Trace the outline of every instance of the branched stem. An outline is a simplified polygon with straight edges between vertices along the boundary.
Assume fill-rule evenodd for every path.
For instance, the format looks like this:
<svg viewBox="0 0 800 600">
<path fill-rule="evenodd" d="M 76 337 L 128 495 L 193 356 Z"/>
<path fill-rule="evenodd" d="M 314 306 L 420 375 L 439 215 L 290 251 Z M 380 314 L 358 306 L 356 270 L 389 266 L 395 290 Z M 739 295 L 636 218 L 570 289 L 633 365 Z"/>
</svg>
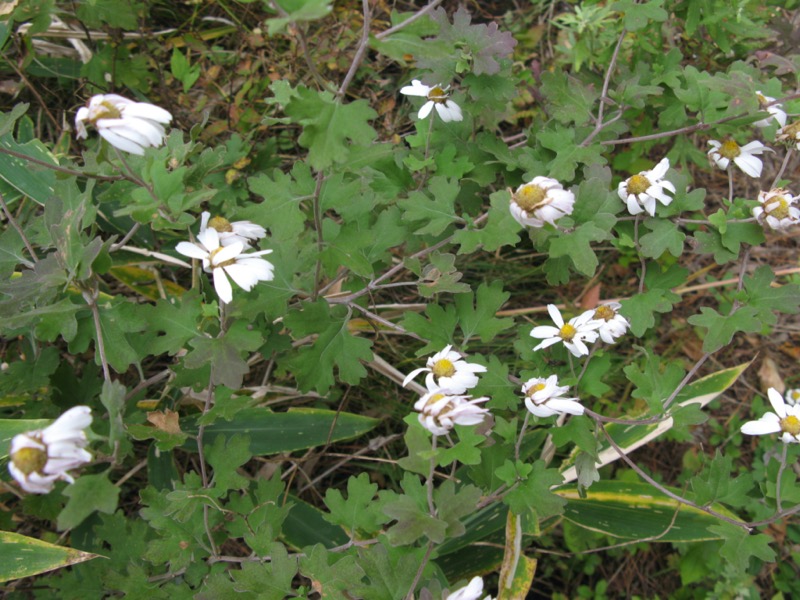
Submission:
<svg viewBox="0 0 800 600">
<path fill-rule="evenodd" d="M 639 235 L 640 215 L 637 215 L 634 224 L 634 244 L 640 261 L 641 271 L 638 287 L 638 293 L 642 294 L 644 290 L 646 271 L 647 267 L 645 259 L 642 253 L 641 246 L 639 242 Z"/>
<path fill-rule="evenodd" d="M 773 181 L 769 189 L 774 189 L 782 177 L 787 167 L 789 161 L 792 154 L 792 149 L 790 146 L 787 150 L 783 161 L 780 168 Z"/>
<path fill-rule="evenodd" d="M 34 263 L 38 262 L 39 259 L 32 245 L 25 234 L 25 233 L 14 217 L 8 207 L 2 194 L 0 194 L 0 205 L 4 214 L 9 222 L 14 228 L 20 236 L 28 251 Z"/>
<path fill-rule="evenodd" d="M 621 46 L 627 33 L 627 29 L 623 29 L 616 45 L 606 72 L 600 98 L 600 102 L 597 115 L 595 128 L 579 146 L 586 147 L 606 126 L 622 117 L 622 111 L 613 119 L 605 123 L 603 121 L 604 114 L 608 91 L 610 84 L 610 80 L 616 65 Z"/>
<path fill-rule="evenodd" d="M 401 23 L 375 35 L 376 39 L 381 40 L 399 31 L 417 20 L 437 7 L 444 0 L 432 0 L 431 2 L 416 13 Z"/>
<path fill-rule="evenodd" d="M 322 215 L 320 199 L 321 188 L 324 180 L 323 171 L 318 171 L 316 178 L 316 185 L 313 197 L 313 213 L 315 226 L 317 237 L 317 249 L 318 255 L 316 260 L 314 282 L 314 291 L 312 295 L 312 300 L 316 300 L 319 296 L 321 269 L 321 257 L 324 247 L 324 241 L 322 227 Z"/>
<path fill-rule="evenodd" d="M 781 483 L 782 475 L 787 465 L 788 444 L 784 443 L 780 460 L 780 465 L 777 476 L 776 483 L 776 489 L 775 493 L 776 499 L 776 507 L 778 512 L 782 512 Z"/>
<path fill-rule="evenodd" d="M 363 22 L 362 34 L 360 39 L 359 44 L 349 69 L 338 91 L 337 95 L 341 98 L 343 98 L 366 54 L 369 44 L 369 36 L 371 20 L 371 13 L 369 5 L 369 0 L 362 0 Z"/>
<path fill-rule="evenodd" d="M 92 313 L 96 334 L 96 350 L 100 357 L 105 382 L 111 382 L 111 375 L 105 351 L 105 346 L 102 331 L 102 326 L 100 318 L 99 311 L 97 304 L 98 290 L 95 284 L 94 289 L 84 291 L 82 295 L 89 306 Z"/>
<path fill-rule="evenodd" d="M 515 446 L 515 461 L 519 461 L 520 457 L 520 450 L 523 438 L 527 427 L 529 422 L 529 418 L 531 414 L 527 409 L 525 412 L 525 417 L 517 440 Z"/>
</svg>

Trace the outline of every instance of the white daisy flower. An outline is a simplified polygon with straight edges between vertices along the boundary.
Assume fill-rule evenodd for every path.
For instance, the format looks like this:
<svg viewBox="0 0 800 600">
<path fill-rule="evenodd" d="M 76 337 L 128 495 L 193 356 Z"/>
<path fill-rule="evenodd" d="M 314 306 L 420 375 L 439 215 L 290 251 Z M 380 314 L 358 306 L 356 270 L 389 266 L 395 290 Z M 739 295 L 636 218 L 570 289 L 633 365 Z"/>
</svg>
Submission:
<svg viewBox="0 0 800 600">
<path fill-rule="evenodd" d="M 481 577 L 476 576 L 466 585 L 444 596 L 444 600 L 479 600 L 483 592 L 484 583 Z M 492 598 L 488 595 L 482 600 L 492 600 Z"/>
<path fill-rule="evenodd" d="M 538 417 L 544 418 L 559 414 L 565 414 L 580 415 L 584 414 L 584 408 L 579 402 L 577 398 L 566 398 L 562 396 L 569 392 L 569 386 L 558 386 L 558 380 L 556 375 L 552 375 L 546 378 L 531 378 L 522 387 L 525 405 L 531 413 Z"/>
<path fill-rule="evenodd" d="M 84 430 L 91 424 L 92 418 L 90 408 L 86 406 L 76 406 L 64 413 L 47 428 L 16 435 L 12 440 L 9 454 L 10 458 L 8 467 L 11 474 L 26 492 L 43 494 L 50 492 L 56 480 L 63 480 L 73 483 L 74 479 L 68 472 L 92 460 L 91 454 L 83 448 L 88 444 Z"/>
<path fill-rule="evenodd" d="M 628 210 L 632 215 L 637 215 L 646 210 L 649 215 L 654 217 L 656 208 L 656 199 L 666 206 L 672 202 L 672 198 L 665 191 L 676 192 L 675 186 L 669 181 L 664 178 L 670 166 L 669 160 L 665 157 L 651 170 L 641 172 L 620 183 L 618 187 L 618 194 L 621 199 L 626 202 Z"/>
<path fill-rule="evenodd" d="M 796 121 L 779 129 L 776 135 L 776 141 L 783 142 L 789 145 L 795 144 L 796 149 L 800 150 L 800 121 Z"/>
<path fill-rule="evenodd" d="M 75 122 L 77 131 L 76 137 L 80 139 L 88 137 L 86 123 L 92 124 L 101 136 L 118 149 L 134 154 L 143 155 L 145 148 L 162 145 L 165 135 L 164 126 L 172 120 L 172 115 L 167 111 L 150 103 L 136 102 L 115 94 L 94 95 L 89 101 L 88 106 L 82 107 L 77 111 Z"/>
<path fill-rule="evenodd" d="M 775 388 L 769 388 L 768 393 L 768 398 L 775 413 L 769 411 L 758 420 L 745 423 L 741 428 L 741 432 L 748 435 L 763 435 L 782 432 L 781 439 L 784 443 L 800 443 L 800 404 L 787 405 L 781 395 Z"/>
<path fill-rule="evenodd" d="M 783 230 L 795 225 L 800 224 L 800 208 L 795 204 L 796 198 L 786 190 L 782 189 L 773 189 L 767 192 L 761 191 L 759 194 L 758 200 L 760 204 L 752 209 L 752 213 L 762 224 L 766 223 L 771 228 L 777 230 Z"/>
<path fill-rule="evenodd" d="M 244 290 L 249 291 L 260 281 L 271 281 L 274 277 L 274 265 L 259 256 L 271 253 L 273 250 L 264 250 L 247 254 L 243 254 L 244 245 L 240 242 L 234 242 L 227 246 L 221 246 L 219 234 L 215 229 L 209 228 L 197 235 L 198 243 L 182 242 L 177 245 L 176 250 L 183 255 L 193 258 L 202 260 L 204 270 L 213 274 L 214 286 L 221 301 L 229 304 L 232 300 L 232 287 L 228 279 L 228 275 Z"/>
<path fill-rule="evenodd" d="M 715 140 L 709 140 L 708 144 L 712 146 L 711 150 L 707 151 L 709 156 L 720 169 L 728 170 L 731 160 L 746 174 L 751 177 L 756 178 L 760 177 L 763 165 L 761 159 L 755 156 L 769 149 L 764 146 L 761 142 L 757 141 L 750 142 L 744 146 L 739 146 L 734 140 L 728 140 L 724 142 L 720 142 Z"/>
<path fill-rule="evenodd" d="M 781 104 L 772 104 L 775 100 L 775 98 L 763 95 L 761 91 L 757 91 L 756 94 L 761 110 L 768 112 L 770 116 L 754 123 L 753 125 L 760 128 L 764 128 L 772 125 L 773 120 L 777 121 L 781 127 L 785 126 L 787 118 L 787 114 L 783 109 Z"/>
<path fill-rule="evenodd" d="M 589 311 L 593 320 L 601 321 L 601 324 L 597 331 L 601 339 L 608 344 L 614 344 L 618 338 L 625 334 L 630 326 L 629 321 L 617 311 L 621 308 L 621 304 L 617 302 L 609 302 L 599 306 L 593 311 Z"/>
<path fill-rule="evenodd" d="M 784 395 L 785 402 L 790 406 L 794 406 L 800 403 L 800 388 L 789 390 Z"/>
<path fill-rule="evenodd" d="M 489 397 L 482 397 L 473 399 L 468 395 L 459 394 L 450 389 L 440 388 L 432 384 L 427 384 L 428 392 L 415 403 L 414 408 L 419 413 L 418 418 L 420 424 L 434 435 L 445 435 L 456 425 L 475 425 L 481 423 L 489 411 L 477 405 L 487 401 Z"/>
<path fill-rule="evenodd" d="M 555 221 L 564 216 L 572 214 L 575 198 L 574 194 L 570 190 L 565 190 L 557 180 L 541 176 L 537 176 L 528 183 L 520 185 L 515 191 L 511 193 L 510 211 L 515 220 L 522 225 L 537 228 L 543 227 L 545 222 L 555 226 Z"/>
<path fill-rule="evenodd" d="M 205 211 L 201 215 L 201 220 L 200 233 L 209 228 L 214 228 L 218 233 L 221 246 L 227 246 L 239 241 L 243 244 L 244 248 L 248 248 L 251 243 L 266 236 L 266 229 L 249 221 L 242 221 L 230 222 L 223 217 L 219 216 L 211 217 L 209 212 Z"/>
<path fill-rule="evenodd" d="M 443 350 L 435 354 L 427 360 L 426 367 L 419 368 L 409 373 L 402 383 L 404 387 L 418 375 L 423 372 L 428 372 L 426 379 L 426 385 L 430 386 L 435 385 L 442 388 L 446 388 L 456 393 L 462 393 L 478 384 L 479 378 L 474 374 L 486 372 L 486 367 L 476 363 L 467 363 L 458 352 L 451 349 L 453 345 L 447 345 Z"/>
<path fill-rule="evenodd" d="M 405 95 L 425 97 L 428 101 L 420 109 L 418 115 L 419 120 L 425 119 L 435 107 L 438 114 L 443 122 L 458 121 L 463 121 L 463 116 L 460 107 L 450 99 L 448 94 L 449 86 L 445 87 L 438 85 L 431 87 L 424 85 L 418 80 L 412 80 L 412 85 L 401 88 L 400 93 Z"/>
<path fill-rule="evenodd" d="M 563 341 L 565 346 L 574 356 L 578 357 L 590 354 L 585 342 L 594 343 L 599 335 L 597 331 L 602 325 L 602 321 L 593 320 L 593 311 L 587 311 L 565 323 L 558 308 L 552 304 L 548 304 L 548 311 L 556 326 L 535 326 L 529 335 L 535 338 L 544 340 L 532 349 L 537 351 Z"/>
</svg>

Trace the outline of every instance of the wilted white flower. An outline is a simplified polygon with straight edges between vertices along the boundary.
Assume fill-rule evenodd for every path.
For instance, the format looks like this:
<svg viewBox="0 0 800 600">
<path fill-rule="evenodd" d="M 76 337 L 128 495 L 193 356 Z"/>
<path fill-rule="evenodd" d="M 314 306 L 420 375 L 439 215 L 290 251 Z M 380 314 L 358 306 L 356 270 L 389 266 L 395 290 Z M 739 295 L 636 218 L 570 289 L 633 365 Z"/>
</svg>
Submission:
<svg viewBox="0 0 800 600">
<path fill-rule="evenodd" d="M 760 204 L 752 209 L 752 213 L 762 224 L 765 223 L 775 230 L 783 230 L 800 223 L 800 209 L 795 204 L 796 198 L 786 190 L 782 189 L 773 189 L 767 192 L 761 191 L 759 194 L 758 200 Z"/>
<path fill-rule="evenodd" d="M 676 189 L 672 183 L 664 178 L 670 166 L 668 158 L 664 158 L 651 170 L 641 172 L 621 182 L 618 187 L 618 194 L 621 199 L 626 202 L 628 210 L 632 215 L 636 215 L 646 210 L 651 216 L 655 216 L 656 204 L 656 199 L 666 206 L 672 202 L 673 198 L 666 194 L 666 190 L 675 193 Z"/>
<path fill-rule="evenodd" d="M 776 135 L 776 141 L 787 143 L 789 145 L 794 144 L 797 149 L 800 150 L 800 121 L 796 121 L 779 129 Z"/>
<path fill-rule="evenodd" d="M 594 343 L 598 337 L 597 329 L 601 328 L 603 321 L 593 320 L 593 311 L 587 311 L 565 323 L 558 308 L 550 303 L 547 308 L 550 315 L 556 326 L 535 326 L 529 335 L 535 338 L 544 340 L 532 349 L 536 351 L 563 341 L 566 348 L 576 357 L 590 354 L 585 342 Z"/>
<path fill-rule="evenodd" d="M 601 339 L 608 344 L 614 344 L 618 338 L 625 334 L 630 326 L 628 320 L 618 312 L 622 305 L 617 302 L 608 302 L 599 306 L 593 311 L 589 311 L 592 319 L 602 322 L 597 331 Z"/>
<path fill-rule="evenodd" d="M 579 402 L 577 398 L 566 398 L 562 397 L 569 391 L 569 386 L 558 386 L 558 380 L 556 375 L 552 375 L 546 378 L 531 378 L 522 387 L 525 404 L 529 411 L 537 417 L 545 418 L 558 414 L 565 414 L 580 415 L 584 414 L 584 408 Z"/>
<path fill-rule="evenodd" d="M 88 137 L 86 123 L 94 125 L 100 135 L 116 148 L 134 154 L 143 155 L 145 148 L 162 145 L 165 135 L 164 126 L 172 120 L 172 115 L 167 111 L 150 103 L 136 102 L 115 94 L 94 95 L 89 101 L 88 106 L 82 107 L 77 111 L 75 122 L 77 131 L 76 137 L 80 139 Z"/>
<path fill-rule="evenodd" d="M 444 596 L 444 600 L 479 600 L 483 592 L 484 583 L 481 577 L 476 576 L 466 585 Z M 482 600 L 492 600 L 492 598 L 488 595 Z"/>
<path fill-rule="evenodd" d="M 424 85 L 418 80 L 412 80 L 412 85 L 401 88 L 400 93 L 406 95 L 424 97 L 428 100 L 421 108 L 418 114 L 418 119 L 425 119 L 435 107 L 438 114 L 443 122 L 458 121 L 463 121 L 463 116 L 460 107 L 450 99 L 448 94 L 449 86 L 445 87 L 438 85 L 431 87 Z"/>
<path fill-rule="evenodd" d="M 792 406 L 800 404 L 800 388 L 789 390 L 784 394 L 785 401 L 788 405 Z"/>
<path fill-rule="evenodd" d="M 485 366 L 475 363 L 467 363 L 459 353 L 451 349 L 452 345 L 447 345 L 443 350 L 435 354 L 427 360 L 426 367 L 419 368 L 409 373 L 403 382 L 404 386 L 422 372 L 428 372 L 426 383 L 429 387 L 433 385 L 450 390 L 456 393 L 461 393 L 476 386 L 479 380 L 475 373 L 481 373 L 487 370 Z"/>
<path fill-rule="evenodd" d="M 91 461 L 92 456 L 84 447 L 88 444 L 84 430 L 91 424 L 92 418 L 90 408 L 86 406 L 76 406 L 64 413 L 47 428 L 16 435 L 12 440 L 9 454 L 10 458 L 8 467 L 11 474 L 26 492 L 43 494 L 51 491 L 56 480 L 65 480 L 73 484 L 74 478 L 67 472 Z"/>
<path fill-rule="evenodd" d="M 770 126 L 775 119 L 782 128 L 786 124 L 787 114 L 783 109 L 781 104 L 772 104 L 775 100 L 775 98 L 763 95 L 759 90 L 756 93 L 761 110 L 768 112 L 770 116 L 752 124 L 758 127 L 763 128 Z"/>
<path fill-rule="evenodd" d="M 489 397 L 482 397 L 473 399 L 468 395 L 459 394 L 449 389 L 438 387 L 432 384 L 427 384 L 428 392 L 415 403 L 414 409 L 419 412 L 418 419 L 421 425 L 433 434 L 438 436 L 447 434 L 455 425 L 475 425 L 481 423 L 489 411 L 477 405 L 487 401 Z"/>
<path fill-rule="evenodd" d="M 221 301 L 229 304 L 232 300 L 232 288 L 228 279 L 229 275 L 244 291 L 249 291 L 260 281 L 271 281 L 274 276 L 274 265 L 259 256 L 271 253 L 273 250 L 263 250 L 247 254 L 243 254 L 244 245 L 240 242 L 234 242 L 224 247 L 220 245 L 219 233 L 214 228 L 209 228 L 197 235 L 198 243 L 180 242 L 175 249 L 183 255 L 202 260 L 204 270 L 213 274 L 214 286 Z"/>
<path fill-rule="evenodd" d="M 756 178 L 760 177 L 763 165 L 761 159 L 755 156 L 769 149 L 764 146 L 761 142 L 757 141 L 750 142 L 744 146 L 739 146 L 734 140 L 728 140 L 724 142 L 720 142 L 715 140 L 709 140 L 708 144 L 713 147 L 707 152 L 710 157 L 719 168 L 724 170 L 728 169 L 732 160 L 747 176 Z"/>
<path fill-rule="evenodd" d="M 211 217 L 209 212 L 204 211 L 201 216 L 201 220 L 200 233 L 209 228 L 215 229 L 219 235 L 220 244 L 224 247 L 239 242 L 243 244 L 244 248 L 248 248 L 253 241 L 266 237 L 266 229 L 249 221 L 242 221 L 230 222 L 223 217 L 219 216 Z"/>
<path fill-rule="evenodd" d="M 781 439 L 784 443 L 800 443 L 800 405 L 787 405 L 779 392 L 774 388 L 769 388 L 768 397 L 774 412 L 766 412 L 759 420 L 746 422 L 741 428 L 741 432 L 748 435 L 763 435 L 782 432 Z"/>
<path fill-rule="evenodd" d="M 572 214 L 575 198 L 574 194 L 570 190 L 565 190 L 557 180 L 542 176 L 537 176 L 528 183 L 520 185 L 511 195 L 510 211 L 515 220 L 525 226 L 540 228 L 547 222 L 554 226 L 556 220 L 564 216 Z"/>
</svg>

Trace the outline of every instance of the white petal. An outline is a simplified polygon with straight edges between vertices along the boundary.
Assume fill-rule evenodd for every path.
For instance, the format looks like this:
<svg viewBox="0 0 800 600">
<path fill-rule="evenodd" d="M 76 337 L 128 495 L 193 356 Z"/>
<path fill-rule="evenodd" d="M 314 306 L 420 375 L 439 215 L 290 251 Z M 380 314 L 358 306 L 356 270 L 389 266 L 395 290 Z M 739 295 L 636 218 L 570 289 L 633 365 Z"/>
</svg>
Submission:
<svg viewBox="0 0 800 600">
<path fill-rule="evenodd" d="M 99 129 L 97 132 L 113 146 L 123 151 L 138 155 L 144 155 L 144 150 L 141 146 L 118 134 L 112 130 L 107 128 L 105 129 Z"/>
<path fill-rule="evenodd" d="M 206 250 L 193 243 L 183 241 L 176 246 L 176 251 L 183 255 L 193 258 L 202 259 L 209 257 L 209 252 Z"/>
<path fill-rule="evenodd" d="M 561 329 L 551 326 L 537 326 L 532 329 L 530 336 L 539 339 L 550 338 L 554 337 L 558 338 Z"/>
<path fill-rule="evenodd" d="M 418 80 L 412 80 L 412 85 L 401 88 L 400 93 L 405 95 L 426 97 L 432 88 L 424 85 Z"/>
<path fill-rule="evenodd" d="M 779 420 L 774 413 L 767 413 L 760 419 L 756 421 L 750 421 L 741 426 L 741 432 L 748 435 L 762 435 L 776 433 L 782 430 L 779 421 Z"/>
<path fill-rule="evenodd" d="M 431 112 L 433 108 L 435 103 L 432 101 L 427 101 L 421 108 L 418 113 L 418 119 L 422 120 L 428 117 Z"/>
<path fill-rule="evenodd" d="M 423 367 L 414 370 L 408 374 L 402 382 L 402 386 L 404 387 L 418 375 L 423 372 L 430 370 L 424 367 Z"/>
<path fill-rule="evenodd" d="M 225 303 L 230 303 L 232 300 L 232 288 L 223 269 L 219 268 L 213 269 L 213 276 L 214 286 L 221 301 Z"/>
<path fill-rule="evenodd" d="M 733 159 L 735 164 L 740 167 L 743 172 L 751 177 L 756 178 L 760 177 L 762 170 L 762 161 L 758 158 L 750 154 L 745 154 L 743 153 Z"/>
<path fill-rule="evenodd" d="M 563 327 L 564 321 L 560 312 L 556 305 L 552 304 L 548 304 L 547 307 L 548 312 L 551 318 L 558 328 Z"/>
<path fill-rule="evenodd" d="M 775 413 L 781 418 L 785 418 L 787 415 L 785 402 L 783 396 L 774 388 L 769 388 L 768 393 L 768 398 L 771 405 Z"/>
<path fill-rule="evenodd" d="M 584 406 L 582 405 L 574 399 L 553 398 L 547 402 L 547 406 L 561 413 L 566 413 L 574 415 L 580 415 L 584 414 Z"/>
</svg>

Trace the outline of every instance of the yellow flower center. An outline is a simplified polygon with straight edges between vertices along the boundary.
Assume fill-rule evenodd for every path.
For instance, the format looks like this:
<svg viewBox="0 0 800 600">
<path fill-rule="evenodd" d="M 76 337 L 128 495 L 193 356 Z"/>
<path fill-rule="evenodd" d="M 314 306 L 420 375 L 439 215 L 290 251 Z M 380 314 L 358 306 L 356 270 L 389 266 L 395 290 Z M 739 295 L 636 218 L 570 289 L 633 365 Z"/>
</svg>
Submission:
<svg viewBox="0 0 800 600">
<path fill-rule="evenodd" d="M 739 145 L 735 141 L 731 140 L 728 140 L 721 144 L 718 150 L 718 154 L 723 157 L 729 159 L 733 159 L 737 157 L 741 154 L 741 150 Z"/>
<path fill-rule="evenodd" d="M 770 199 L 765 206 L 765 212 L 769 215 L 781 220 L 789 217 L 790 213 L 789 209 L 790 205 L 784 196 L 778 196 Z"/>
<path fill-rule="evenodd" d="M 447 101 L 448 97 L 447 93 L 439 86 L 436 86 L 428 92 L 427 99 L 436 103 L 444 103 Z"/>
<path fill-rule="evenodd" d="M 212 228 L 219 232 L 232 232 L 233 230 L 231 223 L 223 217 L 219 216 L 216 216 L 211 218 L 208 224 L 208 227 Z"/>
<path fill-rule="evenodd" d="M 439 360 L 434 364 L 432 368 L 432 372 L 437 378 L 446 377 L 452 377 L 456 372 L 454 365 L 450 360 L 444 358 Z"/>
<path fill-rule="evenodd" d="M 789 399 L 796 403 L 800 400 L 800 390 L 794 390 L 789 393 Z"/>
<path fill-rule="evenodd" d="M 594 320 L 604 320 L 608 322 L 613 319 L 616 315 L 616 311 L 612 308 L 606 305 L 600 305 L 596 310 L 593 316 Z"/>
<path fill-rule="evenodd" d="M 793 141 L 800 139 L 800 121 L 795 121 L 779 130 L 779 134 L 775 139 L 782 141 L 788 140 Z"/>
<path fill-rule="evenodd" d="M 577 329 L 572 325 L 566 322 L 561 328 L 559 332 L 559 336 L 565 341 L 571 341 L 577 333 Z"/>
<path fill-rule="evenodd" d="M 651 183 L 646 177 L 641 174 L 637 174 L 628 179 L 627 188 L 629 194 L 639 195 L 647 191 L 651 187 Z"/>
<path fill-rule="evenodd" d="M 783 432 L 789 433 L 794 436 L 800 435 L 800 419 L 793 415 L 789 415 L 779 421 L 780 425 Z"/>
<path fill-rule="evenodd" d="M 513 195 L 513 200 L 527 213 L 531 213 L 546 203 L 546 190 L 537 185 L 531 184 L 525 184 L 518 192 Z"/>
<path fill-rule="evenodd" d="M 15 466 L 27 476 L 34 472 L 41 473 L 47 462 L 47 452 L 41 449 L 29 447 L 25 447 L 14 453 L 11 458 Z"/>
<path fill-rule="evenodd" d="M 759 104 L 762 108 L 768 104 L 766 97 L 761 94 L 757 94 L 757 99 L 759 103 Z"/>
<path fill-rule="evenodd" d="M 114 105 L 108 101 L 104 101 L 92 109 L 93 122 L 99 119 L 117 119 L 121 117 L 121 111 Z"/>
<path fill-rule="evenodd" d="M 528 389 L 527 394 L 529 396 L 533 396 L 535 393 L 540 391 L 546 388 L 546 384 L 540 382 Z"/>
<path fill-rule="evenodd" d="M 220 263 L 215 263 L 214 259 L 217 254 L 225 248 L 221 246 L 216 249 L 212 251 L 209 256 L 209 260 L 211 268 L 219 268 L 228 266 L 236 264 L 236 258 L 232 258 L 228 260 L 224 261 Z"/>
</svg>

